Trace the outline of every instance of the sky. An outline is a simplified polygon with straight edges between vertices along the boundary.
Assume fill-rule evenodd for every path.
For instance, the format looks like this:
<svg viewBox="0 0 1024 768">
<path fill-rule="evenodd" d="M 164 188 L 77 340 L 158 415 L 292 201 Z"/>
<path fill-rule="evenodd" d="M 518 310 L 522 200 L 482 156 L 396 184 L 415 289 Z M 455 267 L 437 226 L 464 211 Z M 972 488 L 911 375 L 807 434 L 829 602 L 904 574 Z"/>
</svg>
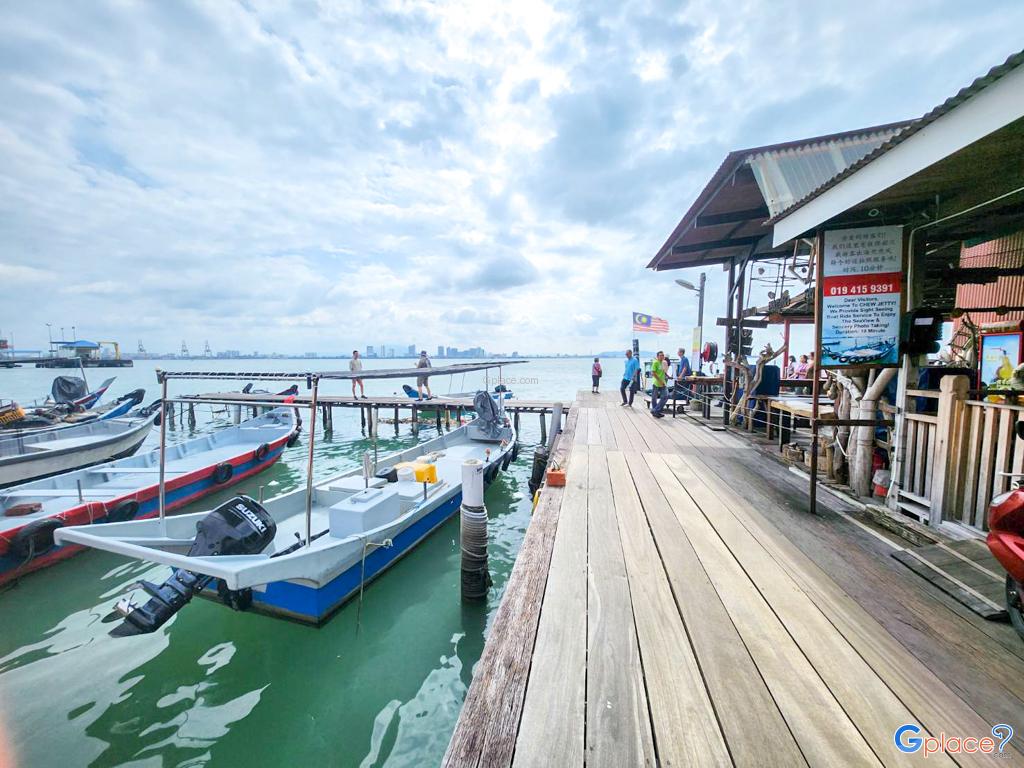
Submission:
<svg viewBox="0 0 1024 768">
<path fill-rule="evenodd" d="M 149 351 L 189 349 L 332 353 L 372 344 L 478 346 L 498 352 L 591 352 L 627 344 L 632 310 L 667 318 L 673 333 L 644 340 L 644 349 L 684 342 L 696 320 L 696 296 L 674 285 L 674 277 L 697 281 L 697 270 L 654 273 L 645 266 L 729 151 L 920 116 L 1021 47 L 1024 3 L 939 1 L 819 3 L 812 0 L 655 2 L 390 2 L 92 0 L 83 4 L 39 0 L 0 4 L 0 332 L 21 348 L 45 347 L 48 323 L 83 338 L 116 340 L 132 351 L 141 339 Z M 704 336 L 717 337 L 714 318 L 724 313 L 725 275 L 710 269 Z"/>
</svg>

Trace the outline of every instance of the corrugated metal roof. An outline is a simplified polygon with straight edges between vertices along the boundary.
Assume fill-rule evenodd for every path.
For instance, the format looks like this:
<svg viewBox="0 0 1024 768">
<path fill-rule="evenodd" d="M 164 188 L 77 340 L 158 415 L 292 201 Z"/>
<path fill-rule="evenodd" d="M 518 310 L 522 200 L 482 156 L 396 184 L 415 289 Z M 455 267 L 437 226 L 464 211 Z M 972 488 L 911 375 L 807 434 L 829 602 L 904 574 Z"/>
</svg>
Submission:
<svg viewBox="0 0 1024 768">
<path fill-rule="evenodd" d="M 1010 320 L 1024 320 L 1024 312 L 1010 312 L 1002 316 L 994 312 L 972 312 L 970 308 L 1024 306 L 1024 276 L 1001 276 L 995 282 L 982 284 L 966 284 L 957 286 L 956 307 L 966 310 L 975 324 L 980 324 Z M 990 241 L 974 247 L 963 247 L 959 262 L 962 267 L 987 267 L 1010 268 L 1024 266 L 1024 230 L 1009 236 Z"/>
<path fill-rule="evenodd" d="M 996 66 L 948 99 L 912 123 L 904 130 L 898 133 L 873 151 L 845 169 L 784 210 L 772 216 L 765 224 L 771 225 L 802 207 L 896 146 L 905 141 L 928 125 L 957 107 L 1020 66 L 1024 63 L 1024 50 L 1010 55 L 1002 64 Z"/>
<path fill-rule="evenodd" d="M 804 153 L 810 155 L 826 153 L 836 147 L 841 152 L 848 152 L 850 147 L 865 141 L 874 146 L 873 139 L 878 137 L 880 142 L 911 125 L 913 121 L 901 121 L 892 123 L 787 142 L 733 151 L 728 154 L 664 243 L 647 266 L 654 268 L 671 253 L 672 247 L 694 224 L 697 217 L 705 210 L 718 194 L 752 157 L 792 158 Z M 834 174 L 836 167 L 834 163 L 823 170 L 814 171 L 811 167 L 801 166 L 798 172 L 806 175 L 801 188 L 819 184 L 830 174 Z M 759 185 L 763 195 L 766 188 Z M 850 156 L 851 163 L 856 158 Z"/>
<path fill-rule="evenodd" d="M 807 195 L 823 183 L 864 157 L 904 129 L 904 124 L 879 130 L 870 130 L 859 134 L 817 142 L 809 142 L 805 145 L 749 154 L 746 159 L 750 165 L 771 215 L 776 215 Z"/>
</svg>

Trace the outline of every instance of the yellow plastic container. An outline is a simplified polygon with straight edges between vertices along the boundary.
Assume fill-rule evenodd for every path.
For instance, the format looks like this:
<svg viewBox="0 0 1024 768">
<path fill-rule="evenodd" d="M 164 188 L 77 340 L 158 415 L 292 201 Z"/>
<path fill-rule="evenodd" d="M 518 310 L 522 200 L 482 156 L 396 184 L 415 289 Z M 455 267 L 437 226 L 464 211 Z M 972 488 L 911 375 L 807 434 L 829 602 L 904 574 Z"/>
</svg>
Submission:
<svg viewBox="0 0 1024 768">
<path fill-rule="evenodd" d="M 417 463 L 413 465 L 416 481 L 423 483 L 437 483 L 437 468 L 435 464 Z"/>
</svg>

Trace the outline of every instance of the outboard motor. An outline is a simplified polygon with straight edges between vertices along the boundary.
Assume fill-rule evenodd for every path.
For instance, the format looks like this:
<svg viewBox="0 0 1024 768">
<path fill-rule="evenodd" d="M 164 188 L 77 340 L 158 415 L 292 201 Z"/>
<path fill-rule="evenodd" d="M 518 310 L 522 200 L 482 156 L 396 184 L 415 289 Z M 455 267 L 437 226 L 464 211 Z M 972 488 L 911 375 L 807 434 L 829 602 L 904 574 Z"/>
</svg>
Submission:
<svg viewBox="0 0 1024 768">
<path fill-rule="evenodd" d="M 258 502 L 247 496 L 237 496 L 216 508 L 197 524 L 197 535 L 187 555 L 200 557 L 259 554 L 275 539 L 276 522 Z M 151 598 L 144 606 L 133 606 L 128 598 L 124 598 L 116 607 L 117 612 L 124 617 L 124 622 L 109 633 L 115 637 L 151 633 L 164 624 L 215 578 L 182 569 L 176 569 L 161 586 L 143 580 L 139 585 Z"/>
</svg>

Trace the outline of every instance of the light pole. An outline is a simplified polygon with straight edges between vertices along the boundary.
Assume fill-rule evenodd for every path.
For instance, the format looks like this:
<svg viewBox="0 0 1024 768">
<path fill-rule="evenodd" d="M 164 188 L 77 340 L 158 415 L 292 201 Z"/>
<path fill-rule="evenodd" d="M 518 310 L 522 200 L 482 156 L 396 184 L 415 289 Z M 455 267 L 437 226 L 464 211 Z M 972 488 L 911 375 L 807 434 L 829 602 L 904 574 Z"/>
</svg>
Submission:
<svg viewBox="0 0 1024 768">
<path fill-rule="evenodd" d="M 45 323 L 48 330 L 48 341 L 52 351 L 53 338 L 52 340 L 52 327 L 50 323 Z"/>
<path fill-rule="evenodd" d="M 695 286 L 688 281 L 681 279 L 675 279 L 676 284 L 685 289 L 693 291 L 698 294 L 698 342 L 697 346 L 698 370 L 702 372 L 702 365 L 703 325 L 703 319 L 704 299 L 706 279 L 706 273 L 702 272 L 700 275 L 699 286 Z"/>
</svg>

